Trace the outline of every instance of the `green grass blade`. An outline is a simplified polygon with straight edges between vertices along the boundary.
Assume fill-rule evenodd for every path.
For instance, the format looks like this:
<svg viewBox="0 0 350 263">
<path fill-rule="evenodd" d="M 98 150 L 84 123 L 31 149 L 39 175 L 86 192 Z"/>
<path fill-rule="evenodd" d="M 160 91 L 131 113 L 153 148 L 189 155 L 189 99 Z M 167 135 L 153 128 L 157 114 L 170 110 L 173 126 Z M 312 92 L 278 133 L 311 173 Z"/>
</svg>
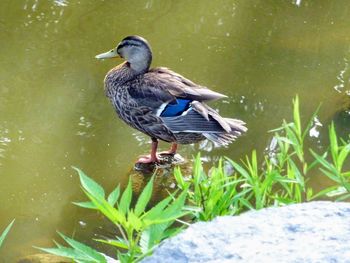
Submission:
<svg viewBox="0 0 350 263">
<path fill-rule="evenodd" d="M 329 131 L 330 147 L 332 157 L 335 164 L 337 163 L 337 157 L 339 148 L 337 140 L 337 137 L 335 129 L 333 122 L 329 128 Z"/>
<path fill-rule="evenodd" d="M 90 260 L 96 262 L 102 263 L 106 263 L 106 261 L 105 257 L 98 252 L 86 245 L 82 243 L 68 237 L 59 232 L 58 233 L 69 245 L 75 249 L 75 250 L 80 252 Z"/>
<path fill-rule="evenodd" d="M 295 177 L 296 182 L 302 187 L 303 190 L 305 187 L 305 181 L 303 175 L 302 175 L 294 161 L 291 158 L 289 161 L 290 167 L 292 170 Z"/>
<path fill-rule="evenodd" d="M 332 191 L 329 191 L 326 195 L 329 197 L 341 196 L 345 194 L 349 194 L 348 193 L 345 187 L 339 186 L 337 188 Z"/>
<path fill-rule="evenodd" d="M 104 198 L 105 197 L 105 193 L 103 188 L 97 183 L 92 179 L 89 177 L 81 170 L 79 168 L 73 167 L 73 169 L 77 171 L 80 179 L 81 184 L 84 190 L 91 194 L 92 195 L 100 198 Z"/>
<path fill-rule="evenodd" d="M 119 240 L 107 239 L 108 240 L 100 239 L 94 239 L 95 241 L 106 244 L 117 247 L 124 249 L 128 249 L 129 248 L 128 244 L 124 243 L 126 242 L 117 241 Z"/>
<path fill-rule="evenodd" d="M 131 210 L 132 211 L 128 211 L 128 222 L 132 227 L 134 229 L 137 231 L 140 231 L 144 225 L 140 218 L 139 217 L 135 215 L 135 213 Z"/>
<path fill-rule="evenodd" d="M 309 121 L 306 126 L 302 135 L 302 139 L 303 141 L 308 134 L 309 134 L 310 130 L 314 124 L 315 118 L 317 117 L 317 113 L 318 114 L 321 107 L 321 104 L 323 103 L 320 103 L 317 108 L 314 112 L 309 120 Z"/>
<path fill-rule="evenodd" d="M 180 167 L 175 167 L 174 172 L 174 177 L 179 188 L 183 190 L 184 189 L 186 188 L 188 184 L 185 181 L 181 171 Z"/>
<path fill-rule="evenodd" d="M 140 216 L 139 215 L 144 212 L 146 207 L 149 202 L 152 195 L 153 189 L 153 185 L 154 177 L 153 175 L 151 179 L 147 184 L 145 188 L 144 188 L 137 201 L 134 212 L 136 216 Z"/>
<path fill-rule="evenodd" d="M 120 195 L 120 186 L 118 185 L 109 195 L 107 199 L 108 203 L 112 206 L 114 206 L 117 202 Z"/>
<path fill-rule="evenodd" d="M 342 196 L 341 196 L 335 200 L 338 201 L 345 201 L 343 200 L 349 201 L 346 199 L 350 199 L 350 194 L 346 194 Z"/>
<path fill-rule="evenodd" d="M 249 183 L 251 183 L 251 177 L 247 171 L 248 170 L 245 170 L 242 166 L 235 162 L 231 160 L 229 160 L 231 164 L 237 172 L 238 173 L 245 178 L 246 178 Z"/>
<path fill-rule="evenodd" d="M 238 200 L 246 207 L 251 210 L 255 210 L 255 209 L 248 200 L 249 199 L 242 198 Z"/>
<path fill-rule="evenodd" d="M 129 210 L 132 198 L 132 187 L 131 180 L 130 178 L 128 184 L 121 197 L 118 209 L 124 214 L 127 214 L 128 209 Z"/>
<path fill-rule="evenodd" d="M 104 199 L 99 199 L 88 193 L 89 192 L 84 191 L 85 193 L 92 202 L 101 213 L 103 214 L 110 220 L 114 223 L 125 223 L 125 215 L 118 210 L 113 207 Z"/>
<path fill-rule="evenodd" d="M 314 195 L 311 196 L 309 200 L 311 201 L 312 200 L 316 199 L 320 197 L 328 196 L 328 192 L 329 193 L 338 189 L 340 187 L 337 185 L 335 186 L 328 187 L 320 191 Z"/>
<path fill-rule="evenodd" d="M 337 164 L 338 170 L 341 171 L 343 165 L 345 160 L 349 155 L 350 151 L 350 144 L 346 145 L 340 150 L 339 156 L 338 154 Z"/>
<path fill-rule="evenodd" d="M 15 221 L 15 219 L 13 219 L 13 221 L 7 226 L 3 232 L 0 237 L 0 246 L 1 248 L 3 241 L 4 243 L 4 240 L 11 228 Z"/>
<path fill-rule="evenodd" d="M 163 212 L 159 215 L 158 219 L 161 220 L 169 220 L 182 216 L 184 213 L 182 210 L 184 206 L 186 199 L 187 192 L 185 191 L 183 191 Z"/>
<path fill-rule="evenodd" d="M 156 219 L 157 219 L 158 215 L 162 213 L 162 212 L 165 208 L 173 199 L 171 196 L 169 196 L 163 200 L 156 205 L 144 214 L 141 218 L 145 220 L 152 221 Z"/>
<path fill-rule="evenodd" d="M 95 209 L 96 211 L 97 207 L 91 202 L 87 201 L 88 202 L 71 202 L 74 204 L 80 207 L 90 209 Z"/>
<path fill-rule="evenodd" d="M 295 125 L 295 130 L 297 133 L 297 137 L 300 138 L 302 137 L 301 126 L 300 116 L 299 107 L 299 98 L 297 95 L 293 101 L 293 118 Z"/>
<path fill-rule="evenodd" d="M 83 254 L 81 252 L 74 250 L 76 249 L 61 246 L 60 248 L 49 248 L 33 247 L 35 248 L 48 253 L 51 254 L 63 257 L 70 258 L 76 260 L 89 260 L 89 257 L 87 257 Z M 104 262 L 106 261 L 101 261 Z M 90 261 L 91 263 L 91 260 Z"/>
<path fill-rule="evenodd" d="M 291 140 L 285 137 L 277 136 L 276 137 L 276 138 L 278 141 L 286 143 L 286 144 L 295 145 L 295 143 Z"/>
<path fill-rule="evenodd" d="M 310 149 L 311 154 L 314 156 L 314 157 L 322 166 L 330 171 L 331 171 L 331 172 L 335 177 L 337 174 L 337 169 L 330 163 L 326 160 L 325 155 L 323 156 L 321 156 L 316 153 L 312 150 Z"/>
<path fill-rule="evenodd" d="M 202 174 L 202 165 L 200 155 L 200 153 L 198 153 L 195 159 L 193 171 L 193 176 L 194 184 L 195 186 L 199 184 L 201 180 Z"/>
</svg>

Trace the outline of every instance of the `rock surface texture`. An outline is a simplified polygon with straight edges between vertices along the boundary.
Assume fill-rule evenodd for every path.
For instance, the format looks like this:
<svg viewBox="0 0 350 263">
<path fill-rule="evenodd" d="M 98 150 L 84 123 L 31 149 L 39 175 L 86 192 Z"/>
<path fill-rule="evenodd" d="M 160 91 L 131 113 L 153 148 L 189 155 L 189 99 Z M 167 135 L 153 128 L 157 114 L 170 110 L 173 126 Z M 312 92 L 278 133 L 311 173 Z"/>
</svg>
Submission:
<svg viewBox="0 0 350 263">
<path fill-rule="evenodd" d="M 179 235 L 165 241 L 155 250 L 153 255 L 143 260 L 143 263 L 167 262 L 172 263 L 195 262 L 291 262 L 297 263 L 332 262 L 350 262 L 350 203 L 316 202 L 309 203 L 298 204 L 277 208 L 269 208 L 245 213 L 239 216 L 231 216 L 219 217 L 210 222 L 200 222 L 192 225 Z"/>
</svg>

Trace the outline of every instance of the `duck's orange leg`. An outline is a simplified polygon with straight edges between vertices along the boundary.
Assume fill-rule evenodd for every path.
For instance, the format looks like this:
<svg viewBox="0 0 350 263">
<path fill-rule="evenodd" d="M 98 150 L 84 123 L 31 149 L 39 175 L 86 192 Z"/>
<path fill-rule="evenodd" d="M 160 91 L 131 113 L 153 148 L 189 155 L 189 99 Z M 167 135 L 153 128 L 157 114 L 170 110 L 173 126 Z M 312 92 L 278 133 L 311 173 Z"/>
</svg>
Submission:
<svg viewBox="0 0 350 263">
<path fill-rule="evenodd" d="M 162 155 L 175 155 L 177 150 L 178 144 L 176 143 L 172 143 L 171 148 L 167 151 L 163 151 L 158 154 Z"/>
<path fill-rule="evenodd" d="M 159 161 L 158 157 L 157 156 L 157 149 L 158 143 L 157 139 L 153 138 L 152 139 L 151 154 L 147 156 L 143 156 L 138 159 L 137 163 L 142 163 L 146 164 L 153 163 L 158 163 Z"/>
</svg>

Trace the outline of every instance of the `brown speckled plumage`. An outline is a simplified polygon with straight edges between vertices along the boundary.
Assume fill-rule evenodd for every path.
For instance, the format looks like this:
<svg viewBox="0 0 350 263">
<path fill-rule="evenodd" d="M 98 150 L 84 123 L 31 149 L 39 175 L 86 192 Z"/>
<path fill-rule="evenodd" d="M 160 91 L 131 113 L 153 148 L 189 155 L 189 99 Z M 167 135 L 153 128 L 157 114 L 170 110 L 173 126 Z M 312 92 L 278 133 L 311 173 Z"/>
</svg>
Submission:
<svg viewBox="0 0 350 263">
<path fill-rule="evenodd" d="M 119 55 L 127 61 L 110 70 L 105 77 L 105 91 L 120 118 L 134 128 L 150 136 L 154 142 L 158 139 L 168 142 L 184 144 L 197 142 L 206 138 L 225 146 L 246 130 L 244 122 L 235 119 L 223 118 L 214 110 L 209 107 L 205 102 L 226 97 L 225 95 L 215 92 L 196 84 L 180 75 L 166 68 L 157 68 L 149 69 L 152 59 L 152 53 L 148 42 L 139 36 L 130 36 L 122 40 L 115 50 L 96 56 L 100 59 Z"/>
</svg>

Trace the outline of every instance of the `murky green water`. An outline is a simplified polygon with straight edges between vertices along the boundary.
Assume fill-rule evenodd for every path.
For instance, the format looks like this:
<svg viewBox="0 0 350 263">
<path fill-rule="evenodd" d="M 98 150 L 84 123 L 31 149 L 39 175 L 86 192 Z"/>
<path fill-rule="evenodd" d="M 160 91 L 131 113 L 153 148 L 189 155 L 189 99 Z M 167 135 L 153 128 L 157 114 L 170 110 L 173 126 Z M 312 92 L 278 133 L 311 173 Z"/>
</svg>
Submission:
<svg viewBox="0 0 350 263">
<path fill-rule="evenodd" d="M 73 206 L 70 202 L 83 199 L 77 177 L 70 167 L 74 165 L 81 168 L 108 189 L 119 183 L 124 184 L 137 156 L 149 151 L 148 138 L 133 130 L 116 118 L 113 110 L 104 95 L 102 81 L 107 70 L 114 66 L 115 61 L 96 61 L 93 56 L 111 48 L 127 35 L 138 34 L 148 39 L 154 51 L 154 66 L 167 66 L 197 82 L 228 95 L 229 99 L 213 104 L 225 116 L 238 117 L 248 122 L 249 132 L 228 148 L 215 149 L 203 143 L 204 157 L 209 160 L 225 155 L 236 159 L 256 148 L 261 152 L 268 145 L 270 137 L 267 131 L 278 126 L 283 118 L 291 118 L 291 101 L 295 94 L 300 94 L 303 117 L 307 118 L 322 101 L 323 105 L 318 118 L 324 127 L 318 127 L 321 135 L 312 139 L 321 149 L 326 143 L 325 128 L 331 120 L 335 121 L 341 134 L 345 136 L 350 132 L 350 113 L 345 111 L 340 112 L 350 92 L 350 6 L 347 0 L 292 1 L 286 0 L 169 1 L 160 0 L 138 1 L 111 0 L 89 1 L 59 0 L 2 0 L 0 6 L 0 231 L 15 217 L 17 221 L 0 253 L 0 262 L 12 262 L 18 257 L 37 252 L 32 246 L 52 246 L 51 240 L 57 237 L 56 230 L 79 236 L 89 236 L 99 231 L 89 220 L 96 224 L 96 215 Z M 198 146 L 181 147 L 180 153 L 189 158 L 198 150 Z M 315 186 L 327 183 L 316 181 Z"/>
</svg>

